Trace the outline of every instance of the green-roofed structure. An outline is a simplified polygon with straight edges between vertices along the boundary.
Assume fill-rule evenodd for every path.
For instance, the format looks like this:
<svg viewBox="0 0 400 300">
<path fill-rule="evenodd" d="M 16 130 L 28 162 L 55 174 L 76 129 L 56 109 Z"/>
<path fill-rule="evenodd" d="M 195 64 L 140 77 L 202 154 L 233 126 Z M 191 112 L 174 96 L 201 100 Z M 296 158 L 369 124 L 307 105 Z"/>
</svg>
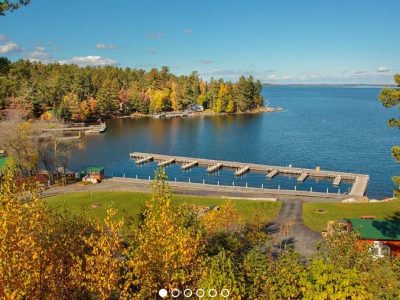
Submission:
<svg viewBox="0 0 400 300">
<path fill-rule="evenodd" d="M 89 174 L 91 178 L 95 178 L 96 179 L 100 182 L 104 179 L 105 175 L 104 171 L 104 167 L 102 166 L 91 166 L 86 169 L 87 174 Z"/>
<path fill-rule="evenodd" d="M 400 214 L 399 216 L 395 216 L 391 219 L 345 219 L 344 221 L 348 223 L 351 230 L 358 233 L 360 235 L 359 239 L 372 246 L 371 250 L 375 257 L 381 257 L 385 256 L 389 253 L 396 256 L 400 256 Z"/>
<path fill-rule="evenodd" d="M 6 167 L 7 162 L 7 158 L 5 157 L 0 157 L 0 173 L 1 175 L 4 171 Z"/>
</svg>

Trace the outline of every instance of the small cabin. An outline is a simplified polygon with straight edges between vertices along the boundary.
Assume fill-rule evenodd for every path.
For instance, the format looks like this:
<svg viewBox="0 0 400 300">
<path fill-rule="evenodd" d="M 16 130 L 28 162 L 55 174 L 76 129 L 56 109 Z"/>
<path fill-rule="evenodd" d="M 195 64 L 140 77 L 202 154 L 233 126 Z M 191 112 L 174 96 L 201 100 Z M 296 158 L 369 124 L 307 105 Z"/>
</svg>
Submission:
<svg viewBox="0 0 400 300">
<path fill-rule="evenodd" d="M 93 166 L 88 168 L 87 167 L 86 171 L 90 178 L 96 179 L 99 182 L 103 181 L 104 177 L 105 179 L 104 167 L 100 166 Z"/>
<path fill-rule="evenodd" d="M 387 220 L 385 219 L 361 218 L 357 219 L 347 219 L 343 220 L 349 225 L 349 230 L 357 232 L 360 236 L 360 241 L 364 242 L 371 246 L 371 252 L 378 257 L 384 256 L 389 254 L 396 256 L 400 256 L 400 219 Z"/>
<path fill-rule="evenodd" d="M 189 105 L 188 109 L 193 112 L 202 112 L 204 111 L 204 107 L 202 105 L 196 104 L 191 104 L 193 105 Z"/>
</svg>

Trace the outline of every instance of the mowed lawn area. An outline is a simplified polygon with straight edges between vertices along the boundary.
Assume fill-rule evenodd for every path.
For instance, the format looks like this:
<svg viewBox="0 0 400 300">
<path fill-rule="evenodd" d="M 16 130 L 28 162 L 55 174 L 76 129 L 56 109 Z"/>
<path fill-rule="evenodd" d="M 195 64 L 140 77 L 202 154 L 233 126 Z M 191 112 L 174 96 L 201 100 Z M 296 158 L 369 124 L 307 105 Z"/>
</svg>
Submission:
<svg viewBox="0 0 400 300">
<path fill-rule="evenodd" d="M 139 213 L 143 210 L 145 200 L 152 196 L 150 193 L 127 192 L 83 192 L 79 193 L 64 194 L 52 197 L 45 198 L 49 208 L 54 209 L 61 210 L 65 208 L 75 214 L 83 212 L 90 218 L 96 218 L 103 220 L 106 215 L 107 208 L 111 207 L 118 210 L 117 217 L 122 217 L 127 221 L 134 223 L 138 220 Z M 259 214 L 265 222 L 272 221 L 278 214 L 281 206 L 281 202 L 272 202 L 256 200 L 233 199 L 236 208 L 241 213 L 245 220 L 251 220 L 255 214 Z M 227 199 L 209 197 L 174 195 L 173 202 L 177 204 L 187 203 L 202 206 L 221 206 Z M 100 204 L 100 207 L 93 208 L 91 204 Z"/>
<path fill-rule="evenodd" d="M 377 218 L 387 218 L 393 216 L 397 213 L 400 213 L 400 201 L 398 200 L 379 203 L 303 203 L 303 223 L 314 231 L 321 231 L 326 230 L 327 224 L 328 221 L 339 220 L 345 218 L 359 218 L 362 216 L 374 216 Z M 318 210 L 326 211 L 326 213 L 319 213 Z"/>
</svg>

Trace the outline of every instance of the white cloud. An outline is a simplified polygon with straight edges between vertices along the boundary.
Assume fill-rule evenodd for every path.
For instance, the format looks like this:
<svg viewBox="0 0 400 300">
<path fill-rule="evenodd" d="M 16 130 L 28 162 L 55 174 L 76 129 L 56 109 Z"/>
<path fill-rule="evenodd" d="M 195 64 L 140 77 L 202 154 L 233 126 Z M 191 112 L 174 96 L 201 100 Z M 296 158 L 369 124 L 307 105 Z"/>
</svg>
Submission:
<svg viewBox="0 0 400 300">
<path fill-rule="evenodd" d="M 115 60 L 110 59 L 101 57 L 102 56 L 87 55 L 89 56 L 75 56 L 68 60 L 63 60 L 58 62 L 61 63 L 70 63 L 83 66 L 99 66 L 116 65 L 119 63 Z"/>
<path fill-rule="evenodd" d="M 4 41 L 8 40 L 7 36 L 3 35 L 5 34 L 0 34 L 0 41 Z"/>
<path fill-rule="evenodd" d="M 37 46 L 39 47 L 35 47 L 34 50 L 26 57 L 31 61 L 39 61 L 44 63 L 48 63 L 52 61 L 52 57 L 47 51 L 44 47 Z"/>
<path fill-rule="evenodd" d="M 382 67 L 382 66 L 378 68 L 377 71 L 377 72 L 382 73 L 386 73 L 390 71 L 390 69 L 386 67 Z"/>
<path fill-rule="evenodd" d="M 213 62 L 213 60 L 205 59 L 203 60 L 201 60 L 200 63 L 205 64 L 212 64 Z"/>
<path fill-rule="evenodd" d="M 190 29 L 184 29 L 182 32 L 183 34 L 188 35 L 192 34 L 192 30 Z"/>
<path fill-rule="evenodd" d="M 96 48 L 99 49 L 114 49 L 119 47 L 115 46 L 117 45 L 111 44 L 98 43 L 97 45 L 96 43 Z"/>
<path fill-rule="evenodd" d="M 181 65 L 177 64 L 173 65 L 171 67 L 176 69 L 181 67 Z"/>
<path fill-rule="evenodd" d="M 364 76 L 368 74 L 367 72 L 362 70 L 357 70 L 359 71 L 355 71 L 351 74 L 354 76 Z"/>
<path fill-rule="evenodd" d="M 152 32 L 148 34 L 148 38 L 155 40 L 158 39 L 162 39 L 160 38 L 164 37 L 164 33 L 162 32 Z"/>
<path fill-rule="evenodd" d="M 17 43 L 10 41 L 3 45 L 0 45 L 0 54 L 6 54 L 10 53 L 17 52 L 21 51 L 21 49 Z"/>
<path fill-rule="evenodd" d="M 153 54 L 157 53 L 157 50 L 154 48 L 149 48 L 148 51 L 148 53 Z"/>
</svg>

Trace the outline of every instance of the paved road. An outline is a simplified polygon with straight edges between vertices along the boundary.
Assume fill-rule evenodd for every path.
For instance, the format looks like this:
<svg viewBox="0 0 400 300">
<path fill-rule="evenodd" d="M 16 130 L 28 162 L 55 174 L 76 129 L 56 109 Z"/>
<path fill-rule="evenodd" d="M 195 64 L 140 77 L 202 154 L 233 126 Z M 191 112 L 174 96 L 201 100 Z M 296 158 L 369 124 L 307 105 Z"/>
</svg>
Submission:
<svg viewBox="0 0 400 300">
<path fill-rule="evenodd" d="M 327 197 L 298 195 L 292 194 L 287 194 L 283 191 L 270 192 L 266 190 L 250 188 L 226 186 L 220 186 L 205 184 L 194 184 L 178 182 L 179 183 L 169 182 L 172 192 L 176 194 L 198 195 L 202 196 L 229 197 L 258 198 L 264 199 L 267 198 L 274 198 L 297 201 L 300 200 L 306 202 L 340 202 L 342 198 L 338 198 L 334 195 Z M 72 184 L 62 187 L 53 187 L 43 193 L 44 196 L 48 196 L 66 193 L 89 191 L 122 191 L 133 192 L 131 191 L 148 192 L 152 191 L 150 185 L 151 181 L 145 180 L 140 180 L 125 178 L 110 178 L 99 184 L 92 185 Z"/>
<path fill-rule="evenodd" d="M 267 227 L 267 230 L 272 237 L 272 243 L 269 245 L 272 246 L 272 251 L 276 254 L 286 247 L 292 247 L 295 251 L 300 253 L 307 259 L 316 253 L 317 243 L 322 240 L 320 233 L 315 232 L 306 227 L 303 223 L 302 218 L 302 211 L 303 201 L 299 200 L 295 201 L 284 199 L 280 199 L 282 202 L 281 210 L 274 222 Z"/>
</svg>

